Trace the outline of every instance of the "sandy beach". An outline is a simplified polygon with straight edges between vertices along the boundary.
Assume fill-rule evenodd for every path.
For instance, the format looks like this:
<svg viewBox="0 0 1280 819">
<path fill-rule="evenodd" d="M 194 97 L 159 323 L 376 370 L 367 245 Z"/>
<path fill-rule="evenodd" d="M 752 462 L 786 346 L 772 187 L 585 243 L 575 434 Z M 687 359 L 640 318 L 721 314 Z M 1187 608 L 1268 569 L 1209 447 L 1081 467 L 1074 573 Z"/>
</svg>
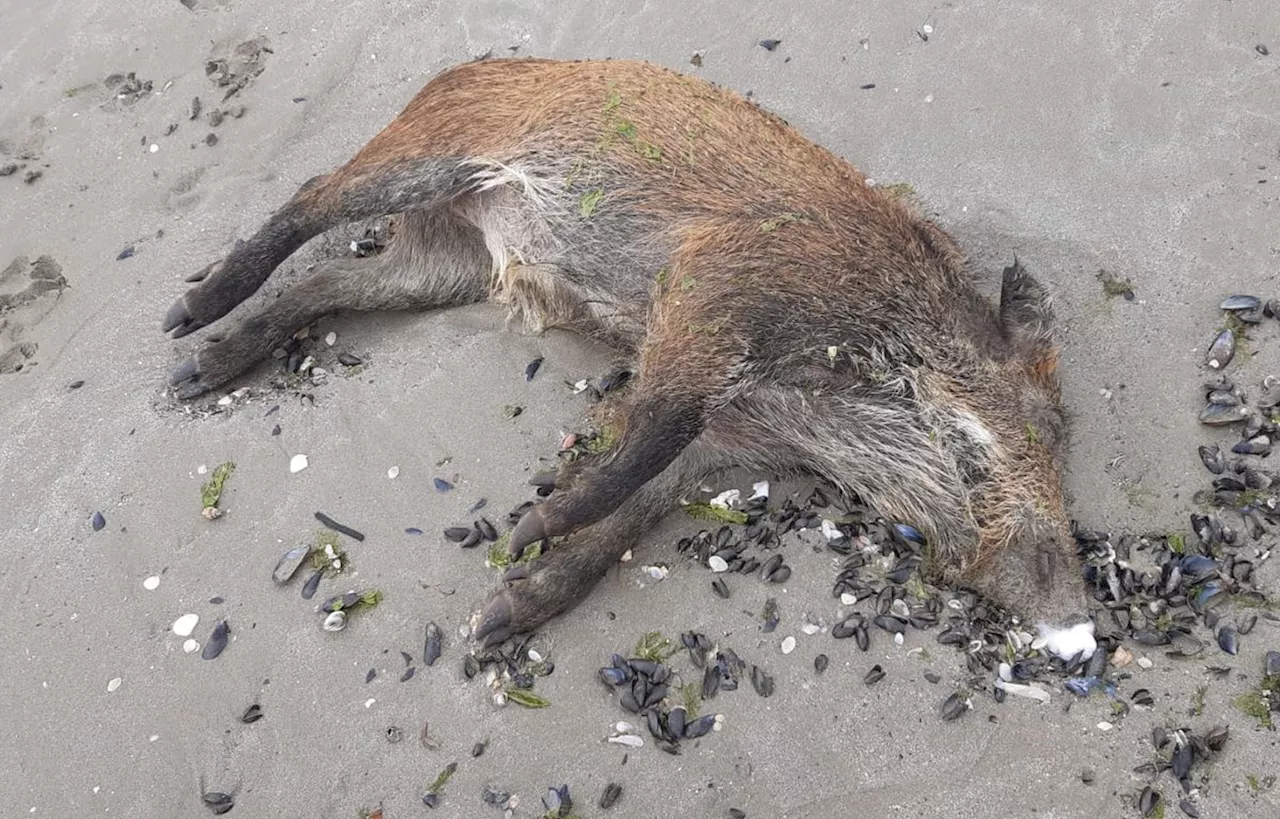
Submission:
<svg viewBox="0 0 1280 819">
<path fill-rule="evenodd" d="M 1239 436 L 1199 425 L 1205 352 L 1231 293 L 1280 298 L 1280 7 L 1258 0 L 1133 3 L 1107 12 L 1094 3 L 989 3 L 539 2 L 140 0 L 0 3 L 0 173 L 0 271 L 0 706 L 0 817 L 205 816 L 204 793 L 231 794 L 233 817 L 501 817 L 481 796 L 486 786 L 518 796 L 514 817 L 541 817 L 547 787 L 569 784 L 578 817 L 934 817 L 1136 817 L 1143 787 L 1159 789 L 1169 818 L 1187 798 L 1204 818 L 1280 815 L 1277 736 L 1232 704 L 1259 684 L 1267 650 L 1280 650 L 1280 622 L 1262 616 L 1232 657 L 1214 646 L 1184 662 L 1139 644 L 1119 697 L 1148 688 L 1154 701 L 1117 718 L 1108 699 L 1053 690 L 1050 703 L 975 694 L 963 718 L 944 722 L 938 709 L 967 675 L 962 655 L 913 628 L 900 647 L 878 632 L 869 651 L 801 629 L 806 613 L 831 626 L 838 559 L 809 532 L 787 546 L 794 575 L 783 585 L 736 577 L 729 600 L 713 595 L 707 570 L 676 554 L 675 541 L 706 525 L 674 514 L 570 616 L 553 621 L 537 638 L 556 670 L 535 683 L 548 708 L 497 707 L 483 680 L 464 677 L 465 628 L 499 577 L 480 548 L 463 550 L 440 535 L 483 514 L 501 525 L 591 406 L 571 385 L 607 372 L 612 352 L 564 333 L 517 334 L 493 304 L 435 313 L 331 316 L 310 327 L 307 348 L 329 377 L 284 387 L 280 361 L 267 362 L 222 391 L 187 405 L 170 395 L 167 375 L 200 338 L 166 339 L 159 323 L 189 276 L 247 237 L 305 181 L 346 161 L 441 68 L 483 55 L 646 59 L 746 93 L 883 184 L 908 184 L 923 208 L 961 242 L 990 282 L 1015 255 L 1054 292 L 1064 350 L 1060 377 L 1074 437 L 1066 475 L 1070 514 L 1087 527 L 1135 532 L 1183 530 L 1209 480 L 1195 447 Z M 744 685 L 703 705 L 724 724 L 677 755 L 605 742 L 624 713 L 596 672 L 652 630 L 674 637 L 701 631 L 776 678 L 768 699 Z M 309 601 L 270 578 L 281 553 L 317 539 L 319 510 L 366 535 L 339 540 L 350 562 Z M 1170 778 L 1134 771 L 1155 759 L 1153 727 L 1231 730 L 1189 797 Z M 310 242 L 227 321 L 246 315 L 319 260 L 346 253 L 371 225 L 354 224 Z M 1229 374 L 1253 393 L 1280 370 L 1280 322 L 1269 319 L 1251 331 Z M 377 588 L 384 600 L 338 633 L 323 632 L 315 606 L 334 593 Z M 201 516 L 201 486 L 220 463 L 235 462 L 214 521 Z M 441 627 L 444 653 L 430 668 L 421 662 L 426 623 Z M 227 621 L 231 641 L 216 660 L 200 658 L 216 623 Z M 1255 584 L 1277 600 L 1280 577 L 1274 561 L 1259 561 Z M 433 811 L 421 797 L 450 762 L 458 765 Z M 170 627 L 182 614 L 198 614 L 192 653 Z M 782 624 L 765 634 L 758 617 L 768 597 L 778 599 Z M 614 808 L 595 806 L 608 782 L 624 787 Z M 1131 284 L 1133 299 L 1107 293 L 1098 276 Z M 239 718 L 255 702 L 264 716 L 248 725 Z M 886 677 L 870 687 L 863 676 L 878 663 Z M 720 490 L 772 477 L 742 474 Z"/>
</svg>

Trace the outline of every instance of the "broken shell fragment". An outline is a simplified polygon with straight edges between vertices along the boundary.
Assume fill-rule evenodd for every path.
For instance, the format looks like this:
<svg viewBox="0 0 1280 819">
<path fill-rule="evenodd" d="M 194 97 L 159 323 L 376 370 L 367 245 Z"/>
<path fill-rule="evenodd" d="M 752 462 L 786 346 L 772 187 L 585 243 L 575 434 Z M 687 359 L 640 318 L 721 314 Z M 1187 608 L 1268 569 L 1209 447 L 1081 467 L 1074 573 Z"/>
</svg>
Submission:
<svg viewBox="0 0 1280 819">
<path fill-rule="evenodd" d="M 273 581 L 278 585 L 282 585 L 288 582 L 296 573 L 301 566 L 310 556 L 311 547 L 308 543 L 288 551 L 280 559 L 273 572 Z"/>
<path fill-rule="evenodd" d="M 328 614 L 322 624 L 323 630 L 330 632 L 338 632 L 344 629 L 347 623 L 347 616 L 345 611 L 341 610 L 337 610 Z"/>
</svg>

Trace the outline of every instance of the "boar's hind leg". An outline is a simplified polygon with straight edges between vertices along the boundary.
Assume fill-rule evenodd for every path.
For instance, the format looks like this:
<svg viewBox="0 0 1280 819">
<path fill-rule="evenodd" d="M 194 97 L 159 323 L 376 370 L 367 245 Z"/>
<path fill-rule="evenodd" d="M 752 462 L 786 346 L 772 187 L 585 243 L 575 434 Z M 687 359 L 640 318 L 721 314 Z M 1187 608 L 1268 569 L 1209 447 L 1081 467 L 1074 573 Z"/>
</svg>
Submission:
<svg viewBox="0 0 1280 819">
<path fill-rule="evenodd" d="M 221 336 L 209 339 L 171 374 L 180 399 L 192 398 L 229 381 L 268 356 L 276 348 L 284 344 L 295 331 L 323 315 L 345 309 L 363 311 L 438 308 L 480 301 L 486 293 L 491 259 L 478 229 L 451 212 L 441 209 L 433 212 L 413 211 L 405 214 L 387 249 L 378 256 L 363 258 L 341 258 L 324 263 L 261 310 Z"/>
<path fill-rule="evenodd" d="M 356 160 L 335 173 L 311 179 L 246 242 L 239 243 L 225 259 L 208 266 L 188 280 L 198 282 L 170 307 L 162 325 L 163 332 L 172 332 L 174 338 L 184 336 L 219 319 L 257 291 L 279 264 L 312 238 L 338 225 L 415 208 L 433 208 L 446 203 L 465 188 L 468 173 L 460 160 L 441 157 L 421 157 L 373 165 Z"/>
</svg>

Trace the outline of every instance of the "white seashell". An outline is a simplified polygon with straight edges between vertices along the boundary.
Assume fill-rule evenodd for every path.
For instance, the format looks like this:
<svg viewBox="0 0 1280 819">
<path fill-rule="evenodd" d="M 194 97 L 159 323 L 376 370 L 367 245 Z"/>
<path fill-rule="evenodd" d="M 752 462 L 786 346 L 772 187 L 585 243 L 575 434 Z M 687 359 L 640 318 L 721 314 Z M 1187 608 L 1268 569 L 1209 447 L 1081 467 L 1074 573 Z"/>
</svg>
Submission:
<svg viewBox="0 0 1280 819">
<path fill-rule="evenodd" d="M 1109 731 L 1113 726 L 1111 723 L 1104 721 L 1097 723 L 1098 728 L 1103 731 Z"/>
<path fill-rule="evenodd" d="M 193 613 L 189 613 L 181 616 L 173 623 L 172 630 L 175 635 L 182 637 L 187 637 L 191 635 L 199 621 L 199 616 Z"/>
<path fill-rule="evenodd" d="M 858 598 L 854 594 L 847 592 L 841 594 L 840 599 L 842 605 L 850 606 L 856 604 Z"/>
<path fill-rule="evenodd" d="M 711 555 L 708 559 L 708 566 L 713 572 L 720 573 L 727 571 L 729 567 L 727 562 L 722 558 L 717 555 Z"/>
<path fill-rule="evenodd" d="M 1000 679 L 1006 682 L 1011 682 L 1013 678 L 1012 675 L 1012 668 L 1010 664 L 1006 662 L 1000 662 L 998 669 Z"/>
<path fill-rule="evenodd" d="M 784 655 L 789 654 L 796 648 L 796 639 L 792 636 L 788 636 L 781 642 L 781 650 Z"/>
<path fill-rule="evenodd" d="M 821 523 L 820 529 L 823 535 L 830 541 L 842 539 L 844 535 L 835 523 L 824 518 Z"/>
<path fill-rule="evenodd" d="M 155 590 L 160 584 L 160 576 L 150 576 L 143 581 L 144 589 L 151 591 Z"/>
<path fill-rule="evenodd" d="M 387 477 L 390 479 L 395 479 L 399 475 L 400 471 L 399 466 L 391 466 L 387 471 Z"/>
<path fill-rule="evenodd" d="M 903 633 L 899 632 L 895 632 L 893 639 L 893 642 L 898 646 L 903 646 L 905 639 Z"/>
<path fill-rule="evenodd" d="M 760 498 L 769 498 L 770 484 L 768 481 L 761 481 L 753 483 L 753 493 L 748 500 L 754 500 Z"/>
<path fill-rule="evenodd" d="M 1147 670 L 1151 669 L 1154 665 L 1153 661 L 1146 657 L 1141 657 L 1136 660 L 1137 663 L 1142 669 Z"/>
<path fill-rule="evenodd" d="M 630 562 L 633 558 L 633 551 L 629 549 L 623 553 L 619 560 L 621 563 L 625 563 Z"/>
<path fill-rule="evenodd" d="M 614 729 L 616 733 L 621 734 L 634 733 L 637 729 L 632 725 L 624 721 L 620 721 L 614 724 Z"/>
<path fill-rule="evenodd" d="M 542 654 L 535 649 L 528 649 L 527 655 L 530 661 L 534 663 L 541 663 L 544 659 Z"/>
<path fill-rule="evenodd" d="M 638 748 L 644 746 L 644 741 L 640 736 L 632 734 L 627 734 L 608 738 L 608 742 L 634 748 Z"/>
<path fill-rule="evenodd" d="M 110 680 L 107 686 L 108 693 L 113 693 L 119 688 L 122 683 L 122 679 L 119 676 Z"/>
<path fill-rule="evenodd" d="M 337 336 L 336 332 L 330 331 L 325 337 L 325 341 L 326 345 L 331 347 L 335 345 L 337 340 Z"/>
<path fill-rule="evenodd" d="M 806 635 L 811 636 L 820 632 L 822 627 L 818 624 L 812 623 L 804 623 L 801 627 L 801 631 Z"/>
<path fill-rule="evenodd" d="M 364 706 L 367 709 L 371 707 L 377 700 L 374 698 L 370 698 L 365 701 Z"/>
<path fill-rule="evenodd" d="M 342 630 L 346 627 L 347 621 L 346 611 L 339 610 L 330 613 L 323 622 L 322 627 L 325 631 L 332 632 L 338 632 Z"/>
<path fill-rule="evenodd" d="M 307 456 L 304 454 L 296 454 L 290 459 L 289 469 L 291 473 L 297 473 L 307 468 L 309 464 Z"/>
<path fill-rule="evenodd" d="M 182 646 L 184 653 L 192 653 L 200 649 L 200 643 L 193 639 L 187 639 Z"/>
</svg>

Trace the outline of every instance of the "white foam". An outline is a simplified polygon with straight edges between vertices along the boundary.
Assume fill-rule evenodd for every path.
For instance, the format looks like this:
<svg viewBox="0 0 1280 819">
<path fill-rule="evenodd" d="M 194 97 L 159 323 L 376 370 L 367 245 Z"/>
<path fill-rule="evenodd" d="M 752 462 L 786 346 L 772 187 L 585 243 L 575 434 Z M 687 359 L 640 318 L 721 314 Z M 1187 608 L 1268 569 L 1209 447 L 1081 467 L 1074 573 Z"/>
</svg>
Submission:
<svg viewBox="0 0 1280 819">
<path fill-rule="evenodd" d="M 1062 659 L 1069 660 L 1079 656 L 1086 660 L 1091 658 L 1097 647 L 1095 636 L 1095 625 L 1091 620 L 1065 628 L 1056 627 L 1045 623 L 1036 624 L 1041 636 L 1032 646 L 1042 648 Z"/>
</svg>

